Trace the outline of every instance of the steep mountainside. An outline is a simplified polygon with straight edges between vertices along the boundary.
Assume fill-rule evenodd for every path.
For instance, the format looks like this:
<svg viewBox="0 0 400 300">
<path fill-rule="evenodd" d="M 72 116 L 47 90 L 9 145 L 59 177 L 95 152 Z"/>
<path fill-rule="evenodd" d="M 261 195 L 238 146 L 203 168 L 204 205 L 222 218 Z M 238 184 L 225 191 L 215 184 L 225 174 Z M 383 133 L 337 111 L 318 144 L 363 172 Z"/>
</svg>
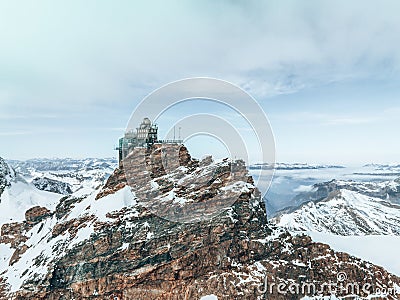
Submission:
<svg viewBox="0 0 400 300">
<path fill-rule="evenodd" d="M 11 184 L 10 181 L 15 178 L 15 173 L 13 169 L 0 157 L 0 197 L 3 192 L 5 188 Z"/>
<path fill-rule="evenodd" d="M 50 209 L 54 209 L 56 204 L 61 197 L 60 195 L 53 193 L 42 191 L 38 189 L 33 185 L 26 182 L 21 175 L 15 172 L 12 167 L 7 164 L 1 157 L 0 160 L 0 226 L 5 223 L 14 222 L 19 222 L 25 220 L 25 211 L 35 206 L 39 205 L 44 206 Z"/>
<path fill-rule="evenodd" d="M 23 222 L 3 225 L 1 232 L 0 283 L 0 297 L 18 299 L 198 299 L 208 295 L 214 295 L 220 299 L 263 299 L 267 296 L 273 299 L 298 299 L 311 292 L 284 293 L 274 288 L 262 294 L 264 279 L 276 284 L 311 283 L 319 289 L 326 281 L 336 282 L 344 273 L 347 281 L 362 284 L 369 283 L 371 287 L 384 286 L 395 288 L 400 284 L 400 278 L 390 274 L 382 268 L 343 253 L 334 252 L 326 244 L 314 243 L 306 236 L 292 236 L 288 232 L 272 227 L 267 223 L 263 201 L 241 161 L 228 161 L 214 162 L 209 158 L 203 161 L 192 160 L 185 147 L 179 148 L 179 163 L 166 166 L 161 163 L 162 152 L 156 147 L 151 149 L 139 149 L 129 157 L 132 168 L 122 165 L 115 171 L 99 194 L 82 197 L 67 196 L 61 199 L 56 208 L 51 210 L 35 206 L 27 212 Z M 158 216 L 172 217 L 170 212 L 183 219 L 184 223 L 169 221 Z M 224 208 L 222 200 L 238 196 L 233 205 Z M 134 162 L 145 156 L 145 169 L 139 168 Z M 190 222 L 185 218 L 189 214 L 199 221 Z M 213 207 L 223 210 L 219 215 L 213 214 Z M 366 291 L 360 291 L 361 296 L 367 296 Z M 156 196 L 148 198 L 142 195 Z"/>
<path fill-rule="evenodd" d="M 329 182 L 314 185 L 312 191 L 300 194 L 297 198 L 304 200 L 308 198 L 310 200 L 299 207 L 285 210 L 272 220 L 277 224 L 292 230 L 299 231 L 314 231 L 325 232 L 343 235 L 391 234 L 400 235 L 400 205 L 398 204 L 400 199 L 400 179 L 377 183 L 363 183 L 351 181 L 338 181 L 334 180 Z"/>
</svg>

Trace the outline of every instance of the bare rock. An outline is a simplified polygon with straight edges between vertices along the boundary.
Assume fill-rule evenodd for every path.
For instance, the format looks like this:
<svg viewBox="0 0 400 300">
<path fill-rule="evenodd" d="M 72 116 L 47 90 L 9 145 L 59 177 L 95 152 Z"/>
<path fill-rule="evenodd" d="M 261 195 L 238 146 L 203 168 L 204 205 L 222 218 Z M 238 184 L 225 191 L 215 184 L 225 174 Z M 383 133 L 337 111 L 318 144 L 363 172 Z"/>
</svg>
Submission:
<svg viewBox="0 0 400 300">
<path fill-rule="evenodd" d="M 33 224 L 39 223 L 41 220 L 51 215 L 51 213 L 47 208 L 38 206 L 36 206 L 31 208 L 25 212 L 25 218 L 28 223 Z"/>
</svg>

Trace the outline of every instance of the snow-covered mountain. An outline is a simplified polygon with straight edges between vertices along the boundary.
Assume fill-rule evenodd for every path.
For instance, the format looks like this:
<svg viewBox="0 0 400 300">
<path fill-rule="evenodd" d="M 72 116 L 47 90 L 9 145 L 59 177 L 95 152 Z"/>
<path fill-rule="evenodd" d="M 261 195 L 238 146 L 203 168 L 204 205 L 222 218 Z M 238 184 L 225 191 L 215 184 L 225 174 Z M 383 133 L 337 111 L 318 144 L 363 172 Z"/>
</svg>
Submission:
<svg viewBox="0 0 400 300">
<path fill-rule="evenodd" d="M 368 164 L 363 166 L 363 168 L 358 171 L 354 173 L 354 175 L 375 176 L 400 176 L 400 164 Z"/>
<path fill-rule="evenodd" d="M 62 197 L 58 194 L 44 191 L 38 189 L 32 184 L 28 182 L 0 157 L 0 226 L 5 223 L 16 222 L 22 222 L 25 218 L 25 212 L 32 207 L 40 205 L 49 209 L 54 209 L 58 201 Z"/>
<path fill-rule="evenodd" d="M 400 170 L 400 164 L 379 164 L 373 163 L 371 164 L 367 164 L 363 166 L 367 168 L 370 167 L 371 167 L 375 169 L 376 170 L 392 171 L 399 172 Z"/>
<path fill-rule="evenodd" d="M 310 191 L 301 193 L 295 198 L 300 203 L 304 203 L 297 207 L 291 207 L 280 212 L 273 220 L 276 224 L 294 231 L 313 231 L 331 233 L 341 235 L 366 235 L 373 234 L 390 235 L 388 234 L 400 235 L 400 179 L 382 182 L 368 182 L 340 181 L 334 180 L 327 182 L 314 185 Z"/>
<path fill-rule="evenodd" d="M 43 171 L 54 172 L 59 171 L 63 172 L 68 171 L 86 171 L 104 169 L 112 168 L 114 170 L 118 163 L 115 158 L 87 158 L 83 159 L 61 158 L 37 158 L 23 161 L 17 160 L 8 160 L 8 163 L 13 166 L 15 170 L 24 175 L 30 175 L 32 171 L 45 172 Z"/>
<path fill-rule="evenodd" d="M 127 157 L 131 159 L 132 169 L 122 165 L 114 171 L 101 191 L 82 196 L 70 195 L 61 198 L 55 206 L 49 202 L 49 207 L 43 207 L 43 202 L 25 212 L 21 209 L 24 218 L 18 222 L 3 224 L 0 236 L 0 299 L 176 299 L 266 299 L 288 300 L 287 295 L 282 295 L 276 289 L 266 294 L 260 291 L 268 277 L 268 283 L 289 285 L 296 282 L 316 285 L 318 289 L 328 282 L 337 282 L 339 273 L 347 273 L 349 282 L 372 285 L 379 273 L 379 283 L 390 288 L 400 286 L 400 278 L 381 267 L 347 254 L 336 252 L 327 245 L 313 242 L 310 237 L 303 235 L 294 235 L 267 222 L 264 204 L 252 178 L 248 174 L 243 161 L 199 161 L 191 158 L 185 147 L 179 148 L 179 165 L 167 165 L 172 168 L 167 173 L 162 163 L 160 148 L 155 145 L 151 149 L 139 148 Z M 182 218 L 190 212 L 207 213 L 225 204 L 226 199 L 237 199 L 232 205 L 221 210 L 219 214 L 208 219 L 185 223 L 168 221 L 160 215 L 161 209 L 176 208 Z M 146 153 L 151 163 L 144 173 L 139 161 Z M 299 291 L 293 300 L 315 293 Z M 12 181 L 3 194 L 13 189 L 16 183 Z M 145 195 L 158 195 L 150 203 Z M 27 194 L 23 201 L 28 202 L 32 199 Z M 17 197 L 10 197 L 9 206 Z M 157 214 L 150 211 L 155 205 Z M 33 185 L 23 182 L 27 185 L 37 190 Z M 339 296 L 347 295 L 344 290 Z M 134 177 L 134 183 L 127 184 Z"/>
<path fill-rule="evenodd" d="M 57 158 L 55 159 L 32 159 L 24 161 L 13 160 L 7 161 L 18 173 L 22 174 L 27 181 L 32 183 L 39 189 L 66 195 L 66 194 L 83 195 L 89 194 L 103 186 L 105 182 L 118 164 L 117 160 L 113 158 L 102 158 L 72 159 L 68 158 L 62 159 Z"/>
<path fill-rule="evenodd" d="M 337 164 L 293 163 L 277 163 L 272 182 L 269 190 L 265 197 L 267 208 L 267 214 L 269 218 L 273 217 L 280 211 L 289 207 L 297 207 L 303 203 L 301 198 L 297 197 L 298 193 L 313 189 L 313 185 L 331 180 L 334 178 L 338 180 L 348 181 L 353 180 L 359 182 L 381 182 L 395 179 L 400 177 L 400 169 L 399 164 L 380 164 L 358 165 L 351 165 L 344 167 Z M 250 172 L 255 180 L 263 181 L 268 180 L 270 173 L 268 166 L 264 168 L 265 163 L 260 166 L 251 166 Z M 307 197 L 303 197 L 305 202 L 311 201 Z"/>
</svg>

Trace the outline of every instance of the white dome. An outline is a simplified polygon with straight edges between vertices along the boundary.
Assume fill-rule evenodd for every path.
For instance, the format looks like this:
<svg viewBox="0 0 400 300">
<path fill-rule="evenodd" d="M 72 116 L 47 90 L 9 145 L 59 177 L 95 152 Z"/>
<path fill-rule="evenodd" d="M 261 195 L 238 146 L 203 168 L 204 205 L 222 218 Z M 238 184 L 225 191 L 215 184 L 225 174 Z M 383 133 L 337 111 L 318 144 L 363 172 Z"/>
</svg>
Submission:
<svg viewBox="0 0 400 300">
<path fill-rule="evenodd" d="M 142 124 L 147 125 L 151 125 L 151 120 L 150 119 L 146 117 L 145 119 L 144 117 Z"/>
</svg>

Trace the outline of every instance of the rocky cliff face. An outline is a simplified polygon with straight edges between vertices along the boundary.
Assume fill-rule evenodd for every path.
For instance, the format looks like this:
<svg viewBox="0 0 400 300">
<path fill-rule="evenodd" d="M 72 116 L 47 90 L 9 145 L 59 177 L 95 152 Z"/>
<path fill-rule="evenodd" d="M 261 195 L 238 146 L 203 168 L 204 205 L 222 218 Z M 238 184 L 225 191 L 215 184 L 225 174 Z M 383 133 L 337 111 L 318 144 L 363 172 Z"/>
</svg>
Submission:
<svg viewBox="0 0 400 300">
<path fill-rule="evenodd" d="M 10 181 L 14 176 L 14 172 L 12 168 L 10 168 L 8 164 L 0 157 L 0 197 L 6 187 L 10 185 Z"/>
<path fill-rule="evenodd" d="M 222 299 L 299 299 L 305 294 L 313 294 L 328 282 L 337 282 L 340 274 L 346 274 L 348 283 L 367 284 L 395 288 L 400 279 L 381 268 L 343 253 L 336 253 L 326 245 L 312 242 L 308 236 L 294 236 L 267 223 L 264 204 L 242 162 L 223 161 L 216 163 L 209 158 L 203 161 L 192 160 L 185 147 L 171 150 L 179 154 L 179 160 L 167 166 L 162 162 L 160 149 L 156 147 L 131 154 L 131 164 L 120 166 L 108 180 L 106 185 L 99 194 L 78 198 L 70 196 L 63 197 L 54 211 L 37 207 L 27 212 L 25 222 L 3 225 L 1 245 L 10 255 L 3 257 L 7 266 L 0 269 L 0 295 L 5 299 L 198 299 L 203 296 L 213 294 Z M 316 290 L 291 292 L 288 285 L 314 283 Z M 283 284 L 287 287 L 278 289 L 270 286 L 263 292 L 266 277 L 268 283 Z M 233 205 L 223 206 L 223 198 L 237 197 Z M 139 157 L 144 157 L 145 169 L 134 166 Z M 169 220 L 172 212 L 185 222 L 176 222 Z M 187 214 L 194 216 L 195 222 L 187 222 Z M 211 206 L 217 207 L 220 213 L 216 214 Z M 360 295 L 367 296 L 366 291 L 359 291 Z M 348 294 L 345 290 L 337 294 Z"/>
</svg>

